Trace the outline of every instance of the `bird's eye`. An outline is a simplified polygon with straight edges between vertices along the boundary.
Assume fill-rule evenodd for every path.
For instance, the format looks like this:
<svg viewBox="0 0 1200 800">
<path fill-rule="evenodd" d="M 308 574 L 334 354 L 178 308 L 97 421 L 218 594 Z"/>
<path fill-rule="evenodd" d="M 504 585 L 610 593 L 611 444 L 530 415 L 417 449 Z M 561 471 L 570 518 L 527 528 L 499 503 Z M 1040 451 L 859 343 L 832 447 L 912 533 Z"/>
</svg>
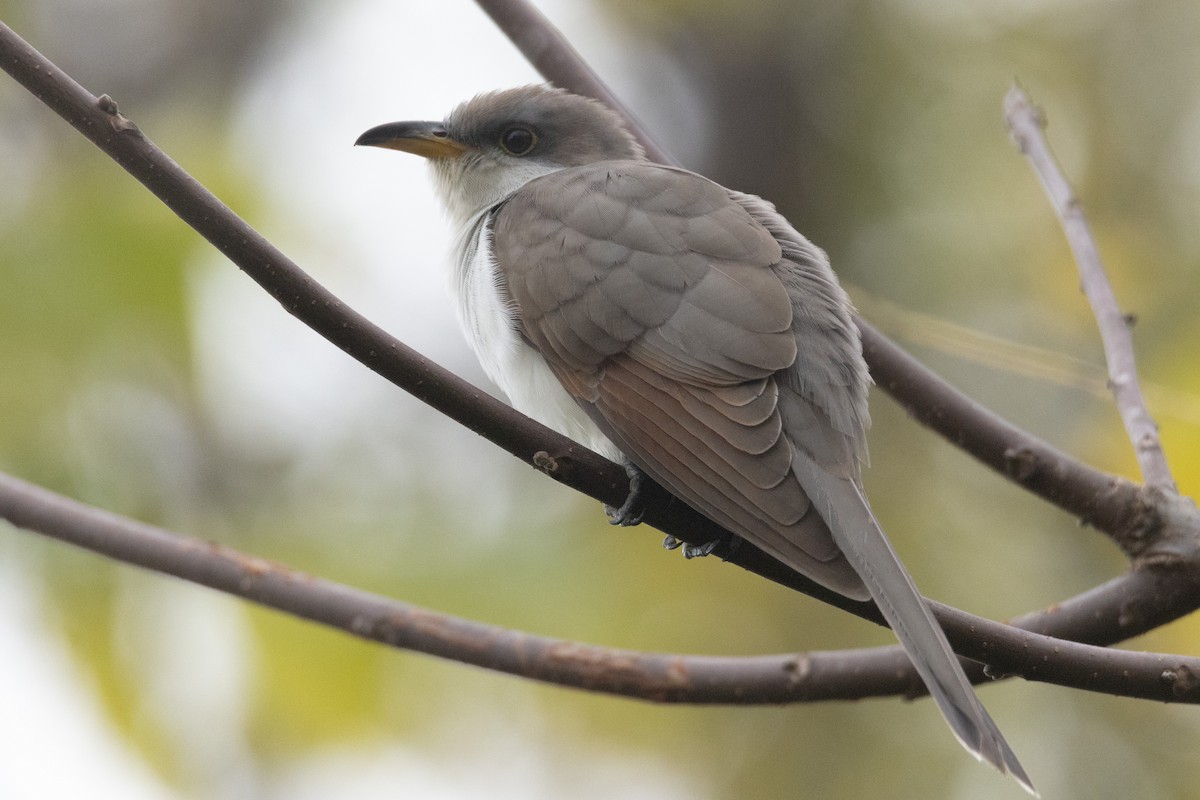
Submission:
<svg viewBox="0 0 1200 800">
<path fill-rule="evenodd" d="M 526 127 L 518 126 L 505 129 L 501 134 L 499 142 L 502 149 L 507 153 L 514 156 L 523 156 L 529 154 L 537 144 L 537 138 L 533 131 Z"/>
</svg>

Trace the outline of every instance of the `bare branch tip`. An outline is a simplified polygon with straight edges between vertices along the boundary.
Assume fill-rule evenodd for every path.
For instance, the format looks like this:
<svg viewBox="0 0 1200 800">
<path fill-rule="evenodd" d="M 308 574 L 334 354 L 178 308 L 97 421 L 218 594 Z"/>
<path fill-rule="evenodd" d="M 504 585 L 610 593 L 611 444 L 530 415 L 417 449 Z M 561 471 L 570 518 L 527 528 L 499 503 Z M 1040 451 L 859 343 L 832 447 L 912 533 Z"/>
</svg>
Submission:
<svg viewBox="0 0 1200 800">
<path fill-rule="evenodd" d="M 1046 119 L 1041 109 L 1033 103 L 1029 95 L 1018 82 L 1014 81 L 1003 102 L 1003 110 L 1005 121 L 1014 142 L 1022 153 L 1026 152 L 1028 145 L 1028 137 L 1036 131 L 1044 130 L 1046 126 Z"/>
</svg>

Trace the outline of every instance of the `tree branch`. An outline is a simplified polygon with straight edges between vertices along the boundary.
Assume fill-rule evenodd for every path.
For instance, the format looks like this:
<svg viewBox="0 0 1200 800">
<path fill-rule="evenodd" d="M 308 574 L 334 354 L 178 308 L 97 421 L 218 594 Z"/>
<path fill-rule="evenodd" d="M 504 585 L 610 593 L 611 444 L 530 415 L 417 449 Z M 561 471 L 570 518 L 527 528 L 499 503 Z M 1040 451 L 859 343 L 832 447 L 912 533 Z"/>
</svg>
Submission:
<svg viewBox="0 0 1200 800">
<path fill-rule="evenodd" d="M 1133 445 L 1143 478 L 1148 486 L 1174 492 L 1176 485 L 1168 466 L 1156 425 L 1148 410 L 1138 379 L 1131 332 L 1132 318 L 1122 313 L 1108 279 L 1081 203 L 1058 164 L 1044 135 L 1045 119 L 1022 88 L 1014 83 L 1004 101 L 1005 118 L 1014 141 L 1025 156 L 1039 179 L 1061 224 L 1078 266 L 1082 288 L 1092 307 L 1100 333 L 1108 369 L 1109 383 L 1128 435 Z"/>
<path fill-rule="evenodd" d="M 801 702 L 924 693 L 918 679 L 894 668 L 897 647 L 752 657 L 717 657 L 656 654 L 599 647 L 532 635 L 453 617 L 316 578 L 218 544 L 182 536 L 97 509 L 0 473 L 0 517 L 22 527 L 130 564 L 177 577 L 384 644 L 548 683 L 658 702 L 702 704 L 751 704 Z M 981 624 L 995 674 L 1019 673 L 1030 679 L 1106 693 L 1171 702 L 1200 703 L 1200 659 L 1147 653 L 1131 653 L 1052 639 L 954 612 L 972 624 Z"/>
</svg>

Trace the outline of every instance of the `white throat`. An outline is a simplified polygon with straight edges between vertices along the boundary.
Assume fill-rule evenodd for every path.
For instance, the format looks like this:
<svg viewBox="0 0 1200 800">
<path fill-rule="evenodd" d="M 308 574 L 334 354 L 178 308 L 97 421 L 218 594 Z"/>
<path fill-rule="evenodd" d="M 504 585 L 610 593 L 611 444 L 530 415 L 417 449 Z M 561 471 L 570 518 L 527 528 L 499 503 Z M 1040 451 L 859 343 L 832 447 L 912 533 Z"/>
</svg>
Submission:
<svg viewBox="0 0 1200 800">
<path fill-rule="evenodd" d="M 491 208 L 508 198 L 531 180 L 561 170 L 562 166 L 535 161 L 501 162 L 481 151 L 473 151 L 456 158 L 431 159 L 429 163 L 437 192 L 442 203 L 457 227 L 466 224 L 481 212 Z"/>
<path fill-rule="evenodd" d="M 553 172 L 559 168 L 523 170 L 480 164 L 465 170 L 457 158 L 454 170 L 440 161 L 432 162 L 438 190 L 456 228 L 449 282 L 461 327 L 486 374 L 505 393 L 513 407 L 547 426 L 620 464 L 626 459 L 617 447 L 605 436 L 555 378 L 542 356 L 520 336 L 517 312 L 507 298 L 503 275 L 492 254 L 491 219 L 493 208 L 534 178 Z"/>
</svg>

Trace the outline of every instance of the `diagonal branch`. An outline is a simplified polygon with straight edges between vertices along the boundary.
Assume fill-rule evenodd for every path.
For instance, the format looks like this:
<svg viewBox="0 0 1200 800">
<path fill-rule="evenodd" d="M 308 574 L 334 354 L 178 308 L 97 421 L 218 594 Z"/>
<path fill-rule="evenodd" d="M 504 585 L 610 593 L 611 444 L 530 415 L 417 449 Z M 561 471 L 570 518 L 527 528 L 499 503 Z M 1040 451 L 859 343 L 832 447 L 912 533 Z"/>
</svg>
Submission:
<svg viewBox="0 0 1200 800">
<path fill-rule="evenodd" d="M 1171 491 L 1175 491 L 1175 483 L 1168 466 L 1155 423 L 1149 412 L 1138 379 L 1131 332 L 1131 318 L 1121 312 L 1079 199 L 1058 164 L 1044 135 L 1045 119 L 1024 90 L 1015 84 L 1004 99 L 1005 117 L 1013 139 L 1036 173 L 1061 224 L 1078 266 L 1082 288 L 1090 303 L 1099 329 L 1108 368 L 1109 383 L 1128 435 L 1133 445 L 1143 478 L 1148 486 Z"/>
<path fill-rule="evenodd" d="M 912 696 L 924 692 L 915 676 L 894 668 L 898 647 L 751 657 L 718 657 L 646 653 L 600 647 L 542 637 L 453 617 L 307 575 L 214 543 L 190 538 L 106 512 L 0 473 L 0 516 L 19 526 L 124 562 L 174 576 L 387 645 L 553 684 L 659 702 L 702 704 L 751 704 L 805 702 L 902 694 Z M 1058 640 L 954 612 L 978 627 L 996 674 L 1020 674 L 1029 679 L 1118 695 L 1182 703 L 1200 703 L 1200 659 L 1147 653 L 1132 653 Z"/>
</svg>

